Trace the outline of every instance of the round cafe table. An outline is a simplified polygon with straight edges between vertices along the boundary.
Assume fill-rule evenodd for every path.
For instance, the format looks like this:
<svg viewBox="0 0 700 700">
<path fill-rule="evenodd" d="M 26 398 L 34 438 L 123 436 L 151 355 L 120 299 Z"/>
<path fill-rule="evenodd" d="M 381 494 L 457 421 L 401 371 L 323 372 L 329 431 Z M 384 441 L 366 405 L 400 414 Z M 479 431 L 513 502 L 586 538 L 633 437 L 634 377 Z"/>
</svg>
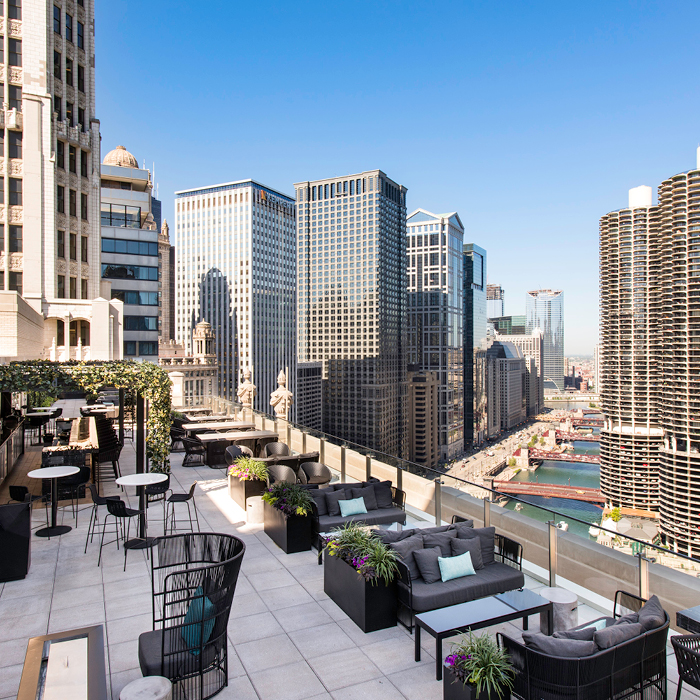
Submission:
<svg viewBox="0 0 700 700">
<path fill-rule="evenodd" d="M 156 538 L 148 538 L 146 535 L 146 506 L 145 487 L 151 485 L 167 480 L 168 476 L 167 474 L 152 472 L 146 473 L 137 473 L 121 477 L 116 480 L 116 483 L 121 486 L 136 486 L 139 499 L 139 527 L 138 536 L 127 541 L 124 545 L 126 549 L 142 549 L 152 546 Z"/>
<path fill-rule="evenodd" d="M 73 475 L 79 472 L 79 468 L 75 466 L 57 466 L 38 469 L 28 472 L 27 476 L 34 479 L 51 479 L 51 523 L 50 527 L 39 529 L 35 534 L 40 537 L 48 537 L 65 534 L 72 529 L 70 526 L 63 525 L 57 526 L 58 493 L 57 482 L 59 478 Z"/>
</svg>

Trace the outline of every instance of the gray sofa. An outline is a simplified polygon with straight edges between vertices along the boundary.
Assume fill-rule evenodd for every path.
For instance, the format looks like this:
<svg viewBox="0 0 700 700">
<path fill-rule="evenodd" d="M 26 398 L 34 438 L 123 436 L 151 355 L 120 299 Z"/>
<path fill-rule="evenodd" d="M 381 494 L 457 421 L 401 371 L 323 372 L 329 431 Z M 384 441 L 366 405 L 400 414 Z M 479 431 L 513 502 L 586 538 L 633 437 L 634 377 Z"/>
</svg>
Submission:
<svg viewBox="0 0 700 700">
<path fill-rule="evenodd" d="M 398 619 L 407 629 L 412 630 L 414 614 L 466 602 L 524 587 L 524 577 L 521 570 L 522 548 L 520 544 L 495 533 L 495 528 L 474 529 L 472 521 L 468 520 L 446 526 L 397 532 L 380 530 L 377 535 L 399 554 L 398 606 Z M 426 580 L 413 554 L 417 550 L 433 549 L 439 539 L 441 546 L 446 547 L 445 537 L 465 540 L 478 537 L 483 565 L 480 569 L 475 564 L 476 574 L 443 582 L 440 578 Z M 452 556 L 447 552 L 443 551 L 440 556 Z M 443 535 L 436 539 L 432 535 Z"/>
</svg>

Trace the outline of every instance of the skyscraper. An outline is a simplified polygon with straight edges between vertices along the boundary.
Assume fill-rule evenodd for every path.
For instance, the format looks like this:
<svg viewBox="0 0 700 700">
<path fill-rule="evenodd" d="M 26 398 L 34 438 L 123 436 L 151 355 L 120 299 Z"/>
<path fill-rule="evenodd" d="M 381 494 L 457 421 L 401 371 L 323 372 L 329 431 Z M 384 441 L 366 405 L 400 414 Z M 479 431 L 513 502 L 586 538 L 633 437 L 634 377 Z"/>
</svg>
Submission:
<svg viewBox="0 0 700 700">
<path fill-rule="evenodd" d="M 486 370 L 487 332 L 486 293 L 487 258 L 485 250 L 474 244 L 463 244 L 463 349 L 464 435 L 464 446 L 482 443 L 487 436 L 487 403 Z"/>
<path fill-rule="evenodd" d="M 602 386 L 598 386 L 604 414 L 604 425 L 600 434 L 601 465 L 600 469 L 601 489 L 609 505 L 654 511 L 659 508 L 658 452 L 663 436 L 655 410 L 655 397 L 659 374 L 650 333 L 652 297 L 650 274 L 652 266 L 651 232 L 658 215 L 658 208 L 652 206 L 652 192 L 650 187 L 639 187 L 629 191 L 629 207 L 604 215 L 600 221 L 600 298 Z"/>
<path fill-rule="evenodd" d="M 380 169 L 346 176 L 296 183 L 298 246 L 298 345 L 300 362 L 322 361 L 324 365 L 324 431 L 401 458 L 407 455 L 406 274 L 406 188 L 392 181 Z"/>
<path fill-rule="evenodd" d="M 504 290 L 500 285 L 494 284 L 487 284 L 487 318 L 489 319 L 502 317 L 505 315 L 504 304 Z"/>
<path fill-rule="evenodd" d="M 526 332 L 531 335 L 535 329 L 539 329 L 543 332 L 544 346 L 544 382 L 545 390 L 564 391 L 564 331 L 563 308 L 563 292 L 559 290 L 542 289 L 528 292 L 527 297 L 526 309 L 527 323 Z"/>
<path fill-rule="evenodd" d="M 457 213 L 435 214 L 418 208 L 408 217 L 407 226 L 409 308 L 408 313 L 408 340 L 409 364 L 417 367 L 419 371 L 436 373 L 438 388 L 437 415 L 439 459 L 448 460 L 457 457 L 464 449 L 464 396 L 461 390 L 463 369 L 462 251 L 464 228 Z"/>
<path fill-rule="evenodd" d="M 512 335 L 497 333 L 496 340 L 500 342 L 510 343 L 520 349 L 526 361 L 527 368 L 526 381 L 527 413 L 528 417 L 537 415 L 544 409 L 543 357 L 544 349 L 543 332 L 537 328 L 531 335 Z M 528 362 L 532 359 L 532 365 Z"/>
<path fill-rule="evenodd" d="M 219 396 L 235 400 L 237 385 L 247 367 L 253 368 L 252 382 L 258 387 L 253 408 L 270 413 L 269 396 L 276 389 L 279 370 L 285 370 L 289 388 L 294 394 L 296 379 L 296 328 L 295 211 L 294 200 L 251 179 L 176 192 L 176 210 L 175 245 L 178 250 L 176 273 L 177 314 L 176 319 L 177 340 L 184 344 L 187 355 L 192 354 L 192 332 L 201 319 L 209 322 L 216 337 L 216 353 L 219 365 Z"/>
<path fill-rule="evenodd" d="M 95 86 L 94 1 L 88 0 L 78 3 L 61 0 L 54 2 L 3 3 L 0 10 L 6 30 L 3 79 L 4 111 L 4 205 L 0 220 L 4 266 L 0 271 L 0 293 L 3 299 L 0 356 L 10 359 L 75 359 L 119 359 L 122 354 L 122 304 L 109 302 L 109 282 L 102 287 L 100 273 L 100 134 L 95 112 Z"/>
</svg>

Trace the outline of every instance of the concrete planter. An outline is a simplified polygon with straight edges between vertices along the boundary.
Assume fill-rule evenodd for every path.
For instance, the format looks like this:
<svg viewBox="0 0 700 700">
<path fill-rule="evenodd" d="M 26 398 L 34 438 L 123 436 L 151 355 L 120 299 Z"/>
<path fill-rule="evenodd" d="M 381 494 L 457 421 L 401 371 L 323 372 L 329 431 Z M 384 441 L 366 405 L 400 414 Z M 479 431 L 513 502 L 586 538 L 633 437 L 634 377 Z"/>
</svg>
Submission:
<svg viewBox="0 0 700 700">
<path fill-rule="evenodd" d="M 373 585 L 367 581 L 349 564 L 336 556 L 324 556 L 324 591 L 365 633 L 396 626 L 397 591 L 395 581 L 388 586 L 381 579 Z"/>
<path fill-rule="evenodd" d="M 286 554 L 301 552 L 310 550 L 312 545 L 312 520 L 310 516 L 287 516 L 283 512 L 263 501 L 264 523 L 264 531 Z"/>
<path fill-rule="evenodd" d="M 248 480 L 244 481 L 235 476 L 229 476 L 228 481 L 229 495 L 232 500 L 244 510 L 246 510 L 246 499 L 252 496 L 261 496 L 267 487 L 265 482 L 257 480 Z"/>
</svg>

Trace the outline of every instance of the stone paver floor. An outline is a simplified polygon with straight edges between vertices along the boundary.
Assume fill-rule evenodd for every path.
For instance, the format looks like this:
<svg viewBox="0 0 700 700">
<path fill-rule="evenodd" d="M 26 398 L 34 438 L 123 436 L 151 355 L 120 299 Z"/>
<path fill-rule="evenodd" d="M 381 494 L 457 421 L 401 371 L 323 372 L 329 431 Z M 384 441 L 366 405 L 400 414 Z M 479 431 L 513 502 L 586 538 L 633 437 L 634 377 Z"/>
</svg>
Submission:
<svg viewBox="0 0 700 700">
<path fill-rule="evenodd" d="M 243 700 L 360 700 L 440 700 L 443 686 L 434 679 L 434 639 L 424 634 L 422 662 L 413 661 L 413 638 L 401 626 L 365 635 L 323 592 L 323 567 L 317 565 L 315 551 L 286 556 L 262 531 L 262 526 L 245 524 L 242 511 L 229 499 L 224 472 L 206 467 L 182 468 L 182 453 L 172 455 L 171 489 L 184 492 L 197 479 L 196 501 L 202 530 L 237 534 L 247 545 L 229 622 L 229 685 L 217 698 Z M 0 699 L 16 698 L 28 637 L 95 624 L 105 625 L 107 666 L 112 697 L 116 700 L 124 685 L 140 676 L 136 643 L 140 633 L 151 630 L 151 590 L 149 566 L 144 552 L 130 552 L 125 573 L 122 554 L 114 545 L 104 548 L 102 567 L 97 567 L 99 545 L 96 539 L 83 554 L 89 516 L 87 505 L 79 516 L 79 526 L 66 535 L 50 540 L 33 537 L 31 570 L 25 580 L 0 584 Z M 149 535 L 162 533 L 162 506 L 154 503 L 149 510 Z M 134 472 L 134 451 L 129 441 L 122 453 L 121 465 L 123 474 Z M 669 697 L 675 697 L 675 660 L 669 644 Z M 517 638 L 521 631 L 519 621 L 488 630 L 492 635 L 500 629 Z M 579 606 L 580 622 L 601 615 L 586 605 Z M 124 494 L 111 482 L 106 493 L 118 493 L 137 505 L 133 489 Z M 44 522 L 43 509 L 35 509 L 34 525 Z M 69 508 L 62 513 L 65 524 L 75 525 Z M 527 577 L 527 585 L 535 590 L 543 584 Z M 683 698 L 700 697 L 684 689 Z M 530 618 L 530 629 L 538 625 L 538 618 Z"/>
</svg>

